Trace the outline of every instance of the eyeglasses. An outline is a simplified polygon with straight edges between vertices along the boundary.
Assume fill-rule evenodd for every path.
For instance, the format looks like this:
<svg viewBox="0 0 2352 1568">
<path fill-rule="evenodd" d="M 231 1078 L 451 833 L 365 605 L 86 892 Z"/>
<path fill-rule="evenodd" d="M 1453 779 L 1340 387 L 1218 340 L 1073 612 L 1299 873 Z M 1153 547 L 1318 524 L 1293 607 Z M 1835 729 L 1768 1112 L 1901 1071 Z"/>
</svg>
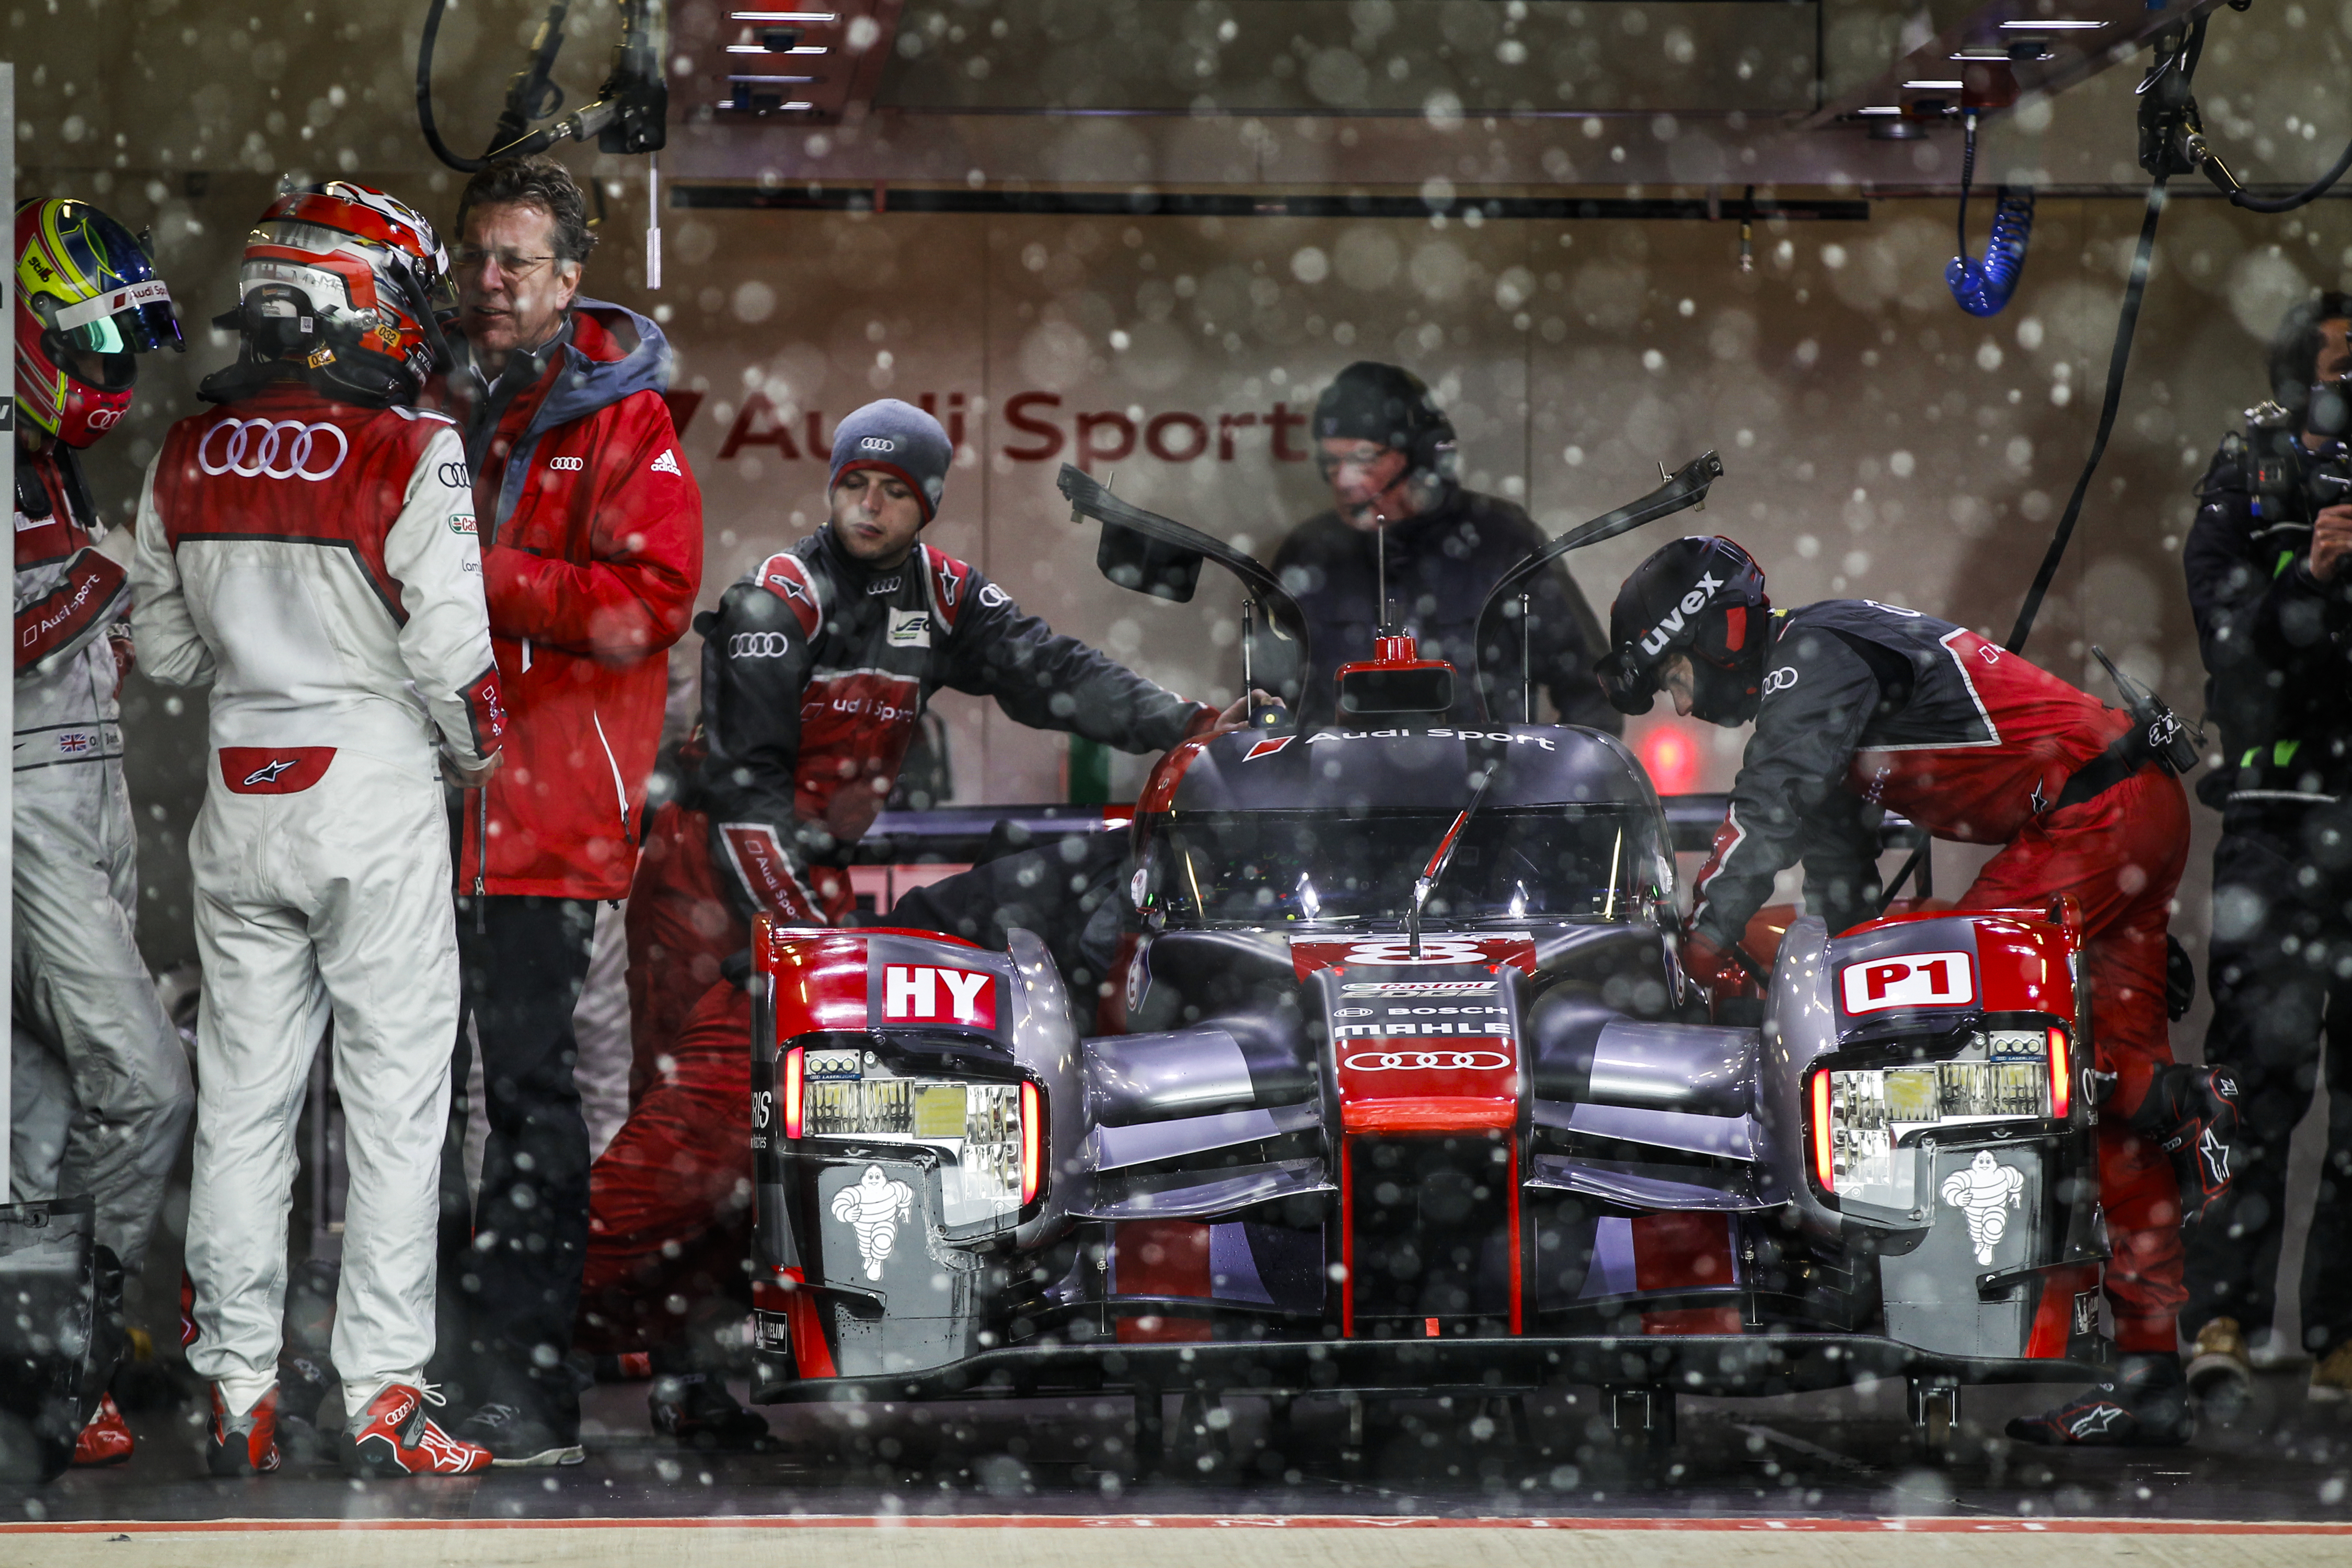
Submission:
<svg viewBox="0 0 2352 1568">
<path fill-rule="evenodd" d="M 452 272 L 469 275 L 478 275 L 488 262 L 495 260 L 502 275 L 512 280 L 520 281 L 528 278 L 542 265 L 558 258 L 552 254 L 531 256 L 510 250 L 493 250 L 460 245 L 453 253 Z"/>
</svg>

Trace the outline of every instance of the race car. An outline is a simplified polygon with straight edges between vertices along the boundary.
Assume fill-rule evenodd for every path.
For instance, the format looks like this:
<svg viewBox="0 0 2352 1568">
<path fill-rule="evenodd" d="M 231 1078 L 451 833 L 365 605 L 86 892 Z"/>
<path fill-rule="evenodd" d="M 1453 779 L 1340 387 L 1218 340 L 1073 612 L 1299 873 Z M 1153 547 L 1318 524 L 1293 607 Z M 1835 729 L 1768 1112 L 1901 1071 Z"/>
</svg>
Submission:
<svg viewBox="0 0 2352 1568">
<path fill-rule="evenodd" d="M 1969 1383 L 2093 1380 L 2109 1353 L 2099 1315 L 2102 1257 L 2080 921 L 2070 908 L 1895 915 L 1836 934 L 1802 917 L 1779 941 L 1759 1024 L 1718 1023 L 1679 970 L 1675 867 L 1663 805 L 1636 757 L 1612 736 L 1570 726 L 1446 723 L 1454 671 L 1391 637 L 1373 662 L 1342 668 L 1339 724 L 1303 733 L 1272 723 L 1170 752 L 1134 809 L 1126 941 L 1107 997 L 1070 994 L 1043 940 L 1016 931 L 1002 952 L 921 931 L 760 928 L 754 948 L 755 1400 L 900 1400 L 1128 1389 L 1148 1458 L 1164 1392 L 1504 1394 L 1563 1383 L 1608 1390 L 1621 1424 L 1671 1441 L 1675 1394 L 1776 1393 L 1906 1378 L 1914 1417 L 1940 1444 Z M 1070 470 L 1064 488 L 1106 531 L 1103 563 L 1116 582 L 1186 597 L 1202 557 L 1233 564 L 1279 637 L 1305 636 L 1271 574 L 1207 536 L 1118 502 Z M 1553 552 L 1692 504 L 1719 470 L 1710 454 L 1650 496 L 1555 542 Z"/>
</svg>

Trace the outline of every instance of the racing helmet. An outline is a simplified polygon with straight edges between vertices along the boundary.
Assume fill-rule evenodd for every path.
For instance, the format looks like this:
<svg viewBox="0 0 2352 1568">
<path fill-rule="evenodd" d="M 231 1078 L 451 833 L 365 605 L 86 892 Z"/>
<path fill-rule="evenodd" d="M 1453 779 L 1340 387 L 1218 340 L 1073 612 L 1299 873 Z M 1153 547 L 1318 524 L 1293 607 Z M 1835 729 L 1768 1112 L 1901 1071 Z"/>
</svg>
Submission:
<svg viewBox="0 0 2352 1568">
<path fill-rule="evenodd" d="M 266 378 L 253 373 L 276 362 L 295 361 L 313 383 L 341 397 L 373 404 L 409 403 L 448 355 L 441 321 L 456 310 L 446 253 L 432 224 L 407 205 L 375 188 L 340 179 L 280 194 L 249 234 L 239 269 L 239 307 L 215 323 L 241 332 L 245 350 L 238 367 L 207 382 L 205 395 L 226 402 Z"/>
<path fill-rule="evenodd" d="M 1738 724 L 1753 717 L 1759 700 L 1770 606 L 1763 572 L 1746 549 L 1722 536 L 1690 536 L 1672 542 L 1654 552 L 1629 575 L 1611 607 L 1610 650 L 1597 662 L 1596 672 L 1614 708 L 1630 715 L 1647 711 L 1660 689 L 1660 669 L 1670 655 L 1688 654 L 1694 671 L 1693 711 L 1698 718 L 1718 724 Z"/>
<path fill-rule="evenodd" d="M 165 345 L 184 352 L 180 326 L 166 287 L 140 242 L 123 226 L 88 203 L 63 197 L 22 201 L 16 209 L 16 284 L 15 331 L 16 395 L 23 418 L 69 447 L 88 447 L 116 425 L 129 407 L 137 374 L 137 355 Z M 84 353 L 98 355 L 99 380 L 88 382 L 76 374 L 76 361 Z"/>
</svg>

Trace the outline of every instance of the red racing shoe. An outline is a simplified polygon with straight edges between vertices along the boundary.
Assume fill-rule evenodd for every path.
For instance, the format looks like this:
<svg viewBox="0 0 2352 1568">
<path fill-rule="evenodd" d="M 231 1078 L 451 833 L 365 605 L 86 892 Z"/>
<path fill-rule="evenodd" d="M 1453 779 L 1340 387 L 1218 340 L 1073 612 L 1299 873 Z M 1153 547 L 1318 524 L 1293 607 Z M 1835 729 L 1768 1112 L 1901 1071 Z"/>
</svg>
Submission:
<svg viewBox="0 0 2352 1568">
<path fill-rule="evenodd" d="M 493 1463 L 490 1449 L 449 1436 L 426 1414 L 426 1404 L 439 1405 L 445 1401 L 431 1384 L 412 1385 L 395 1383 L 383 1387 L 362 1415 L 347 1423 L 338 1441 L 343 1467 L 349 1474 L 362 1479 L 417 1475 L 462 1475 L 486 1469 Z"/>
<path fill-rule="evenodd" d="M 216 1384 L 212 1388 L 212 1414 L 207 1428 L 206 1456 L 208 1470 L 216 1477 L 236 1478 L 276 1471 L 282 1460 L 276 1438 L 278 1390 L 274 1384 L 249 1411 L 238 1415 L 229 1415 Z"/>
<path fill-rule="evenodd" d="M 123 1463 L 132 1457 L 135 1441 L 110 1392 L 102 1394 L 97 1409 L 78 1436 L 71 1464 L 78 1468 L 96 1468 Z"/>
</svg>

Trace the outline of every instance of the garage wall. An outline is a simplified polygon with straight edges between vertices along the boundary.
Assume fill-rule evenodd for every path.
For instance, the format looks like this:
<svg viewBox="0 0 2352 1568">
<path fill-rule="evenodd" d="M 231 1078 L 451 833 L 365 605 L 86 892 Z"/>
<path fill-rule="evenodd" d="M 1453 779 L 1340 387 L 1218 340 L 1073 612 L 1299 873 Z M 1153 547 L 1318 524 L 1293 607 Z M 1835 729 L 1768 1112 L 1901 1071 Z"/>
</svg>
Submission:
<svg viewBox="0 0 2352 1568">
<path fill-rule="evenodd" d="M 1782 603 L 1847 592 L 1903 602 L 2003 636 L 2088 443 L 2138 206 L 2116 200 L 2045 200 L 2018 298 L 1988 323 L 1960 314 L 1939 282 L 1953 243 L 1948 201 L 1876 201 L 1869 222 L 1759 226 L 1752 274 L 1739 271 L 1733 225 L 1660 222 L 1485 223 L 1017 218 L 682 209 L 665 212 L 668 276 L 657 295 L 641 287 L 642 182 L 614 185 L 590 289 L 667 317 L 684 390 L 700 394 L 683 438 L 709 509 L 706 597 L 821 517 L 824 448 L 842 415 L 877 395 L 929 400 L 961 433 L 961 451 L 934 540 L 986 569 L 1029 608 L 1189 695 L 1222 701 L 1238 687 L 1237 596 L 1220 581 L 1181 608 L 1112 589 L 1093 570 L 1094 530 L 1072 526 L 1053 485 L 1061 460 L 1083 461 L 1131 500 L 1271 552 L 1286 526 L 1323 503 L 1299 419 L 1331 373 L 1353 357 L 1395 358 L 1429 377 L 1455 417 L 1471 482 L 1520 500 L 1554 532 L 1654 486 L 1658 470 L 1716 447 L 1728 468 L 1706 513 L 1680 522 L 1734 533 L 1764 558 Z M 2259 344 L 2290 299 L 2352 272 L 2352 208 L 2331 201 L 2295 219 L 2263 219 L 2189 198 L 2168 212 L 2118 430 L 2032 655 L 2104 694 L 2086 644 L 2095 641 L 2191 710 L 2200 684 L 2177 559 L 2195 480 L 2215 439 L 2260 393 Z M 273 187 L 265 176 L 126 172 L 53 176 L 28 169 L 24 188 L 86 191 L 133 226 L 154 223 L 165 270 L 193 326 L 229 302 L 235 247 Z M 184 836 L 200 782 L 202 726 L 164 694 L 134 685 L 129 726 L 148 843 L 150 953 L 163 965 L 187 955 Z M 1010 802 L 1058 795 L 1064 745 L 949 693 L 961 799 Z M 190 409 L 194 377 L 228 359 L 227 340 L 199 328 L 184 362 L 157 365 L 125 429 L 92 453 L 95 486 L 121 516 L 164 424 Z M 1633 729 L 1670 782 L 1720 788 L 1736 768 L 1738 736 L 1693 731 L 1661 743 L 1655 718 Z M 1573 559 L 1596 606 L 1664 531 L 1652 528 Z M 439 212 L 455 202 L 453 180 L 384 179 Z M 2190 892 L 2184 925 L 2201 922 L 2203 893 Z"/>
</svg>

